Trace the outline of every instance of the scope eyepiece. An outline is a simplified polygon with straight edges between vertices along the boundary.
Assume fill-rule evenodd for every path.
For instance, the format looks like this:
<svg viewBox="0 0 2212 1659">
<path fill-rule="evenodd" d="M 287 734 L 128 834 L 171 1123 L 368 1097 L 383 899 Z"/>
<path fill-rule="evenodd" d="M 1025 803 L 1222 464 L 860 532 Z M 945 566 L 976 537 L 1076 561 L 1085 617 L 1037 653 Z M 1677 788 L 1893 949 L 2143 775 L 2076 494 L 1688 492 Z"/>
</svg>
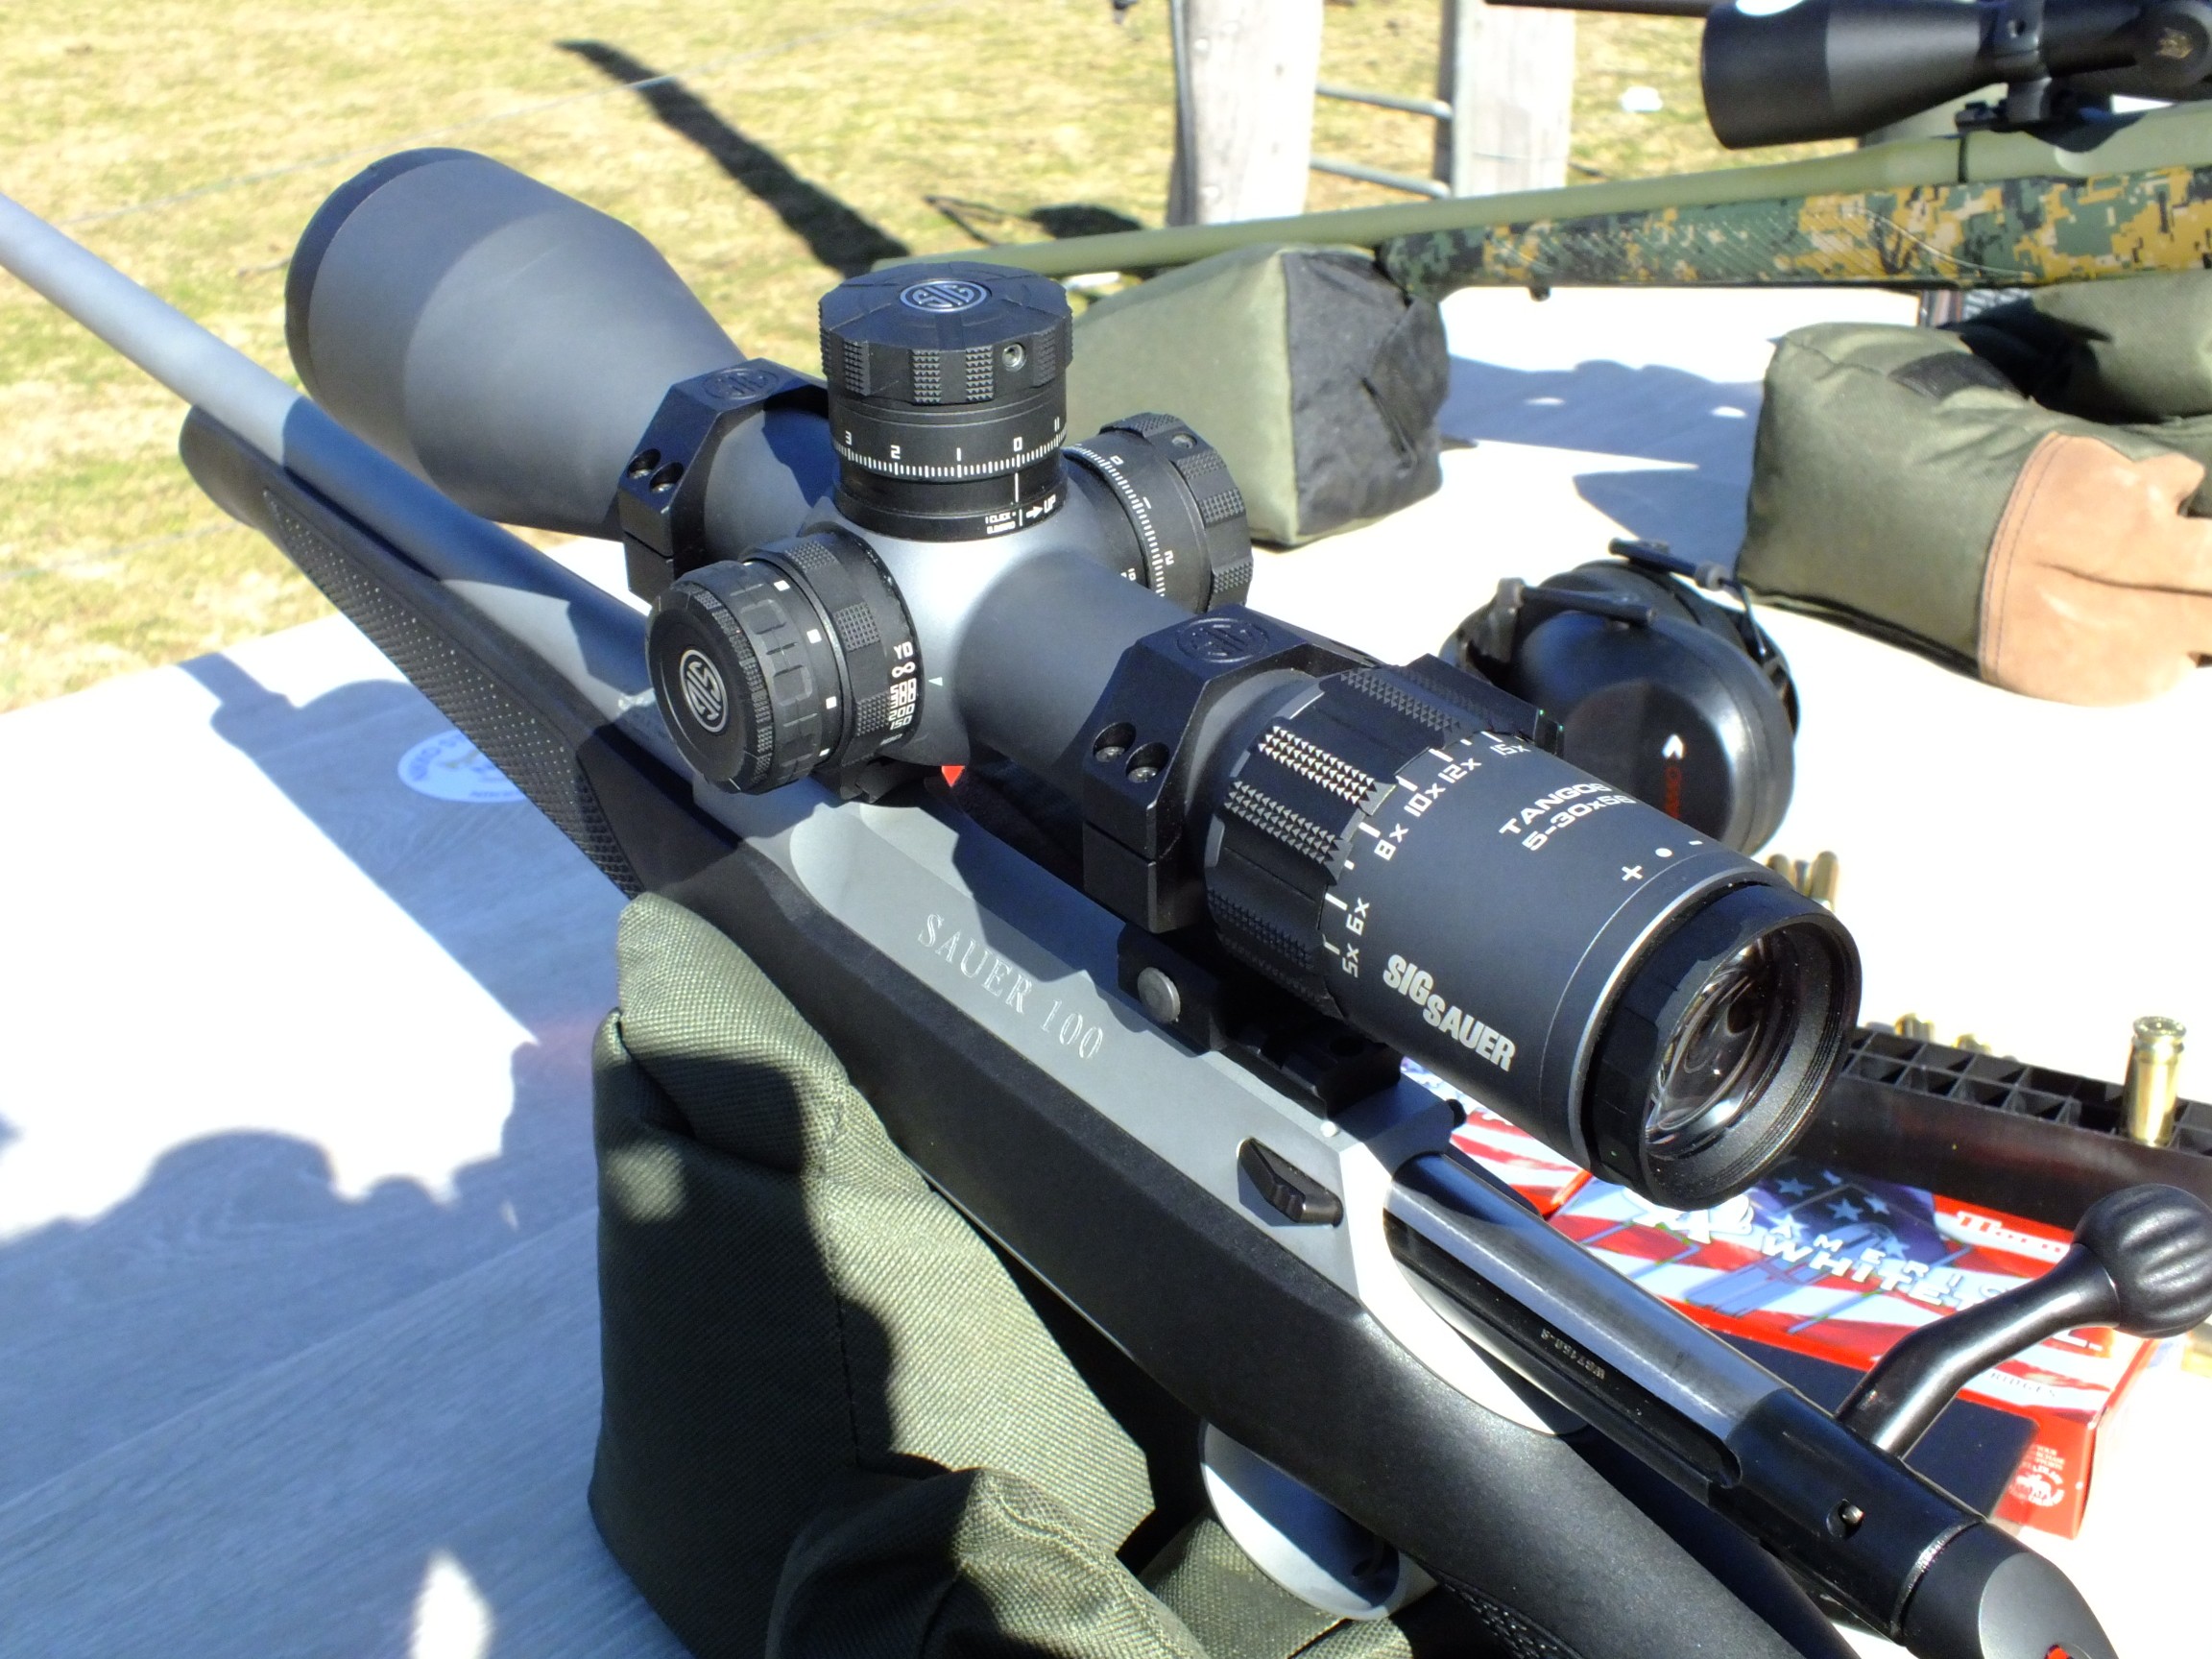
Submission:
<svg viewBox="0 0 2212 1659">
<path fill-rule="evenodd" d="M 1311 682 L 1258 719 L 1212 785 L 1206 888 L 1210 912 L 1228 950 L 1290 991 L 1415 1059 L 1568 1156 L 1666 1205 L 1702 1208 L 1743 1190 L 1782 1154 L 1812 1116 L 1856 1019 L 1860 971 L 1850 934 L 1827 912 L 1720 843 L 1501 727 L 1495 688 L 1436 660 L 1400 669 L 1361 668 Z"/>
<path fill-rule="evenodd" d="M 1600 1171 L 1656 1200 L 1682 1209 L 1704 1208 L 1741 1190 L 1781 1155 L 1808 1118 L 1843 1054 L 1855 1014 L 1858 974 L 1846 935 L 1829 913 L 1785 888 L 1756 882 L 1726 890 L 1689 915 L 1643 954 L 1617 998 L 1599 1042 L 1586 1096 L 1589 1144 Z"/>
<path fill-rule="evenodd" d="M 1707 14 L 1699 71 L 1707 114 L 1716 136 L 1729 149 L 1860 136 L 1994 85 L 2009 88 L 2001 114 L 2007 123 L 2032 127 L 2081 108 L 2079 100 L 2122 92 L 2171 99 L 2201 85 L 2212 63 L 2212 6 L 2198 0 L 1724 0 Z"/>
<path fill-rule="evenodd" d="M 830 291 L 819 303 L 823 370 L 829 387 L 831 435 L 841 465 L 835 497 L 840 512 L 869 529 L 923 541 L 980 539 L 1016 530 L 1049 516 L 1061 503 L 1060 447 L 1066 434 L 1065 369 L 1072 349 L 1071 317 L 1064 290 L 1051 279 L 1018 270 L 972 262 L 904 267 L 854 276 Z"/>
</svg>

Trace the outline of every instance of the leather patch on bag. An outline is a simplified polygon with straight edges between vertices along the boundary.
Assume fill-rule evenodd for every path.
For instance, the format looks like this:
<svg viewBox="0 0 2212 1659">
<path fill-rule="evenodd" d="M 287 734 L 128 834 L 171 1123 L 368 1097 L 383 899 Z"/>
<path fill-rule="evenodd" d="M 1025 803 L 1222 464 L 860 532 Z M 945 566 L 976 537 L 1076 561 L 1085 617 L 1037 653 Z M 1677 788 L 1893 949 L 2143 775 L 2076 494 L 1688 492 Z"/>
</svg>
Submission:
<svg viewBox="0 0 2212 1659">
<path fill-rule="evenodd" d="M 1889 372 L 1890 380 L 1939 401 L 1972 388 L 2000 390 L 2018 397 L 2018 389 L 1999 369 L 1968 351 L 1937 352 L 1908 363 Z"/>
<path fill-rule="evenodd" d="M 2212 652 L 2212 520 L 2187 517 L 2182 509 L 2205 478 L 2202 464 L 2171 452 L 2136 462 L 2092 437 L 2053 432 L 2038 444 L 2016 480 L 1993 537 L 1984 577 L 1978 661 L 1984 681 L 2023 694 L 2079 705 L 2106 706 L 2140 701 L 2170 690 Z"/>
</svg>

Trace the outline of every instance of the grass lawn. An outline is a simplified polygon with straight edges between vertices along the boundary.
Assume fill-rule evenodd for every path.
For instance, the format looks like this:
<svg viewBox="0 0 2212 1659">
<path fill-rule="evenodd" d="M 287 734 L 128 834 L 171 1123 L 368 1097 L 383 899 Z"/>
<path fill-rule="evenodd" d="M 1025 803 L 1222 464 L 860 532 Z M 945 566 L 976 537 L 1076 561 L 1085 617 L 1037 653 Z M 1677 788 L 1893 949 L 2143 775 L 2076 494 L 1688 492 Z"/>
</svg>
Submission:
<svg viewBox="0 0 2212 1659">
<path fill-rule="evenodd" d="M 812 368 L 812 302 L 845 266 L 892 250 L 959 252 L 976 243 L 933 199 L 1002 239 L 1033 239 L 1040 209 L 1090 206 L 1156 225 L 1164 209 L 1172 124 L 1166 0 L 1142 0 L 1118 23 L 1107 0 L 739 0 L 687 9 L 505 0 L 277 0 L 249 9 L 198 0 L 83 0 L 60 13 L 21 14 L 0 29 L 0 187 L 266 365 L 290 375 L 281 336 L 285 261 L 301 226 L 329 190 L 378 155 L 431 142 L 482 150 L 633 223 L 656 242 L 747 349 Z M 176 661 L 321 613 L 324 602 L 269 545 L 231 525 L 193 489 L 175 457 L 176 400 L 11 279 L 0 277 L 0 709 L 50 697 L 116 673 Z M 1575 159 L 1580 169 L 1618 177 L 1722 163 L 1695 98 L 1696 27 L 1671 19 L 1581 18 Z M 1435 70 L 1436 0 L 1331 0 L 1323 76 L 1380 89 L 1429 93 Z M 1425 173 L 1433 131 L 1424 119 L 1329 103 L 1316 115 L 1317 150 Z M 1310 207 L 1404 198 L 1315 175 Z M 1619 97 L 1632 84 L 1659 89 L 1661 113 L 1624 114 Z M 669 73 L 680 79 L 638 92 L 624 84 Z"/>
</svg>

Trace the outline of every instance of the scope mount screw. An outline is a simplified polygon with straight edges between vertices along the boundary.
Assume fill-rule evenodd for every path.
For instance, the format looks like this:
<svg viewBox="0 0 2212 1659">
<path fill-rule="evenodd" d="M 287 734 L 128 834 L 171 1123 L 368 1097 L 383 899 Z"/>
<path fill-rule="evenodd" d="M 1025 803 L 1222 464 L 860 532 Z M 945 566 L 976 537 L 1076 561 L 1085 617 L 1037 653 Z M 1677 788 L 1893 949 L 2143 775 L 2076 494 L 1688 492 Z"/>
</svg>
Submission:
<svg viewBox="0 0 2212 1659">
<path fill-rule="evenodd" d="M 1140 1000 L 1146 1013 L 1159 1024 L 1171 1027 L 1180 1019 L 1182 1012 L 1182 999 L 1179 988 L 1171 977 L 1157 967 L 1147 966 L 1138 974 L 1137 989 Z"/>
<path fill-rule="evenodd" d="M 1827 1528 L 1832 1535 L 1839 1539 L 1851 1536 L 1864 1521 L 1864 1511 L 1857 1504 L 1848 1500 L 1838 1503 L 1831 1511 L 1827 1521 Z"/>
</svg>

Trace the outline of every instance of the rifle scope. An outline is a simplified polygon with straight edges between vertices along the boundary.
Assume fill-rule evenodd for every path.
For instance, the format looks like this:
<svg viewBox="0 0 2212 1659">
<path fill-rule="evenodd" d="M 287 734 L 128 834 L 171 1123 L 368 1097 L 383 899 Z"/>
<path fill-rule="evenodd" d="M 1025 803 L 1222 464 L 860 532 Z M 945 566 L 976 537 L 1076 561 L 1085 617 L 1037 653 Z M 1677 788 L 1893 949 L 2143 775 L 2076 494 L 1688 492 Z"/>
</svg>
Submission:
<svg viewBox="0 0 2212 1659">
<path fill-rule="evenodd" d="M 1815 1106 L 1855 1022 L 1860 968 L 1848 932 L 1757 864 L 1557 757 L 1557 724 L 1481 679 L 1433 658 L 1393 668 L 1241 606 L 1251 564 L 1241 499 L 1219 455 L 1172 416 L 1135 415 L 1075 444 L 1065 431 L 1065 370 L 1073 343 L 1066 297 L 1053 281 L 988 264 L 908 266 L 847 280 L 822 301 L 823 382 L 744 355 L 645 240 L 611 219 L 484 157 L 431 150 L 384 160 L 334 193 L 307 228 L 288 278 L 288 338 L 304 383 L 339 421 L 479 514 L 554 530 L 624 537 L 632 589 L 655 602 L 646 651 L 662 718 L 705 786 L 760 792 L 811 777 L 870 796 L 916 771 L 1003 756 L 1080 808 L 1084 891 L 1139 929 L 1205 939 L 1315 1009 L 1419 1060 L 1567 1154 L 1667 1204 L 1700 1206 L 1741 1190 L 1784 1151 Z"/>
<path fill-rule="evenodd" d="M 2165 100 L 2191 93 L 2212 69 L 2212 8 L 2198 0 L 1732 0 L 1707 15 L 1700 71 L 1709 120 L 1718 138 L 1730 148 L 1857 136 L 1995 84 L 2008 88 L 2002 115 L 2008 124 L 2028 126 L 2064 115 L 2070 83 L 2088 94 L 2130 93 Z"/>
<path fill-rule="evenodd" d="M 2117 93 L 2168 101 L 2202 96 L 2212 68 L 2212 7 L 2203 0 L 1495 0 L 1501 5 L 1705 17 L 1700 79 L 1708 121 L 1722 145 L 1736 148 L 1859 137 L 1986 88 L 2003 87 L 2004 99 L 1986 117 L 2012 129 L 2045 127 Z"/>
</svg>

